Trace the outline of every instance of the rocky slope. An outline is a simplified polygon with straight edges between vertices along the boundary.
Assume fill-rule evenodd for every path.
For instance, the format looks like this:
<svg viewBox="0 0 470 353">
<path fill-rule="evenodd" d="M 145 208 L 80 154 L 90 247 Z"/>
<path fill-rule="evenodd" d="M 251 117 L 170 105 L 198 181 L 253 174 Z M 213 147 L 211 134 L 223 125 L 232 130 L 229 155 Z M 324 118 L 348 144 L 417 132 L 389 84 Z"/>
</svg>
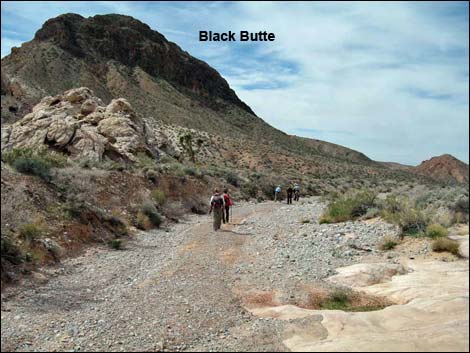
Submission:
<svg viewBox="0 0 470 353">
<path fill-rule="evenodd" d="M 428 176 L 434 179 L 445 182 L 455 182 L 468 184 L 469 180 L 469 165 L 448 154 L 445 154 L 440 156 L 431 158 L 431 159 L 424 161 L 418 166 L 413 169 L 415 173 Z"/>
<path fill-rule="evenodd" d="M 87 18 L 74 14 L 65 14 L 47 21 L 30 42 L 25 43 L 19 48 L 13 48 L 11 54 L 2 60 L 2 123 L 14 121 L 22 117 L 45 96 L 57 95 L 69 89 L 86 86 L 107 104 L 113 99 L 123 97 L 148 121 L 168 123 L 203 130 L 212 134 L 270 144 L 288 152 L 303 155 L 318 155 L 339 160 L 370 165 L 375 165 L 371 160 L 362 154 L 344 147 L 290 136 L 270 126 L 254 114 L 248 106 L 240 100 L 219 73 L 204 62 L 193 57 L 159 33 L 151 29 L 145 24 L 128 16 L 116 15 L 100 15 Z"/>
</svg>

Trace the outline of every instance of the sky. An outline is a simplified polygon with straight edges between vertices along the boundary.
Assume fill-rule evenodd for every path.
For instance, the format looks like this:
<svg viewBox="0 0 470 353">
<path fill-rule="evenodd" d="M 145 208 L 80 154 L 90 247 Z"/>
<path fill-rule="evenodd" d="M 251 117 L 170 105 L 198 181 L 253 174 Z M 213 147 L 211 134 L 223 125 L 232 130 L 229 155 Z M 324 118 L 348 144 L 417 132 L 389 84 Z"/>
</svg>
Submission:
<svg viewBox="0 0 470 353">
<path fill-rule="evenodd" d="M 469 159 L 469 6 L 467 2 L 256 2 L 74 2 L 15 2 L 1 1 L 1 56 L 9 55 L 11 47 L 30 40 L 45 21 L 62 13 L 72 12 L 87 17 L 97 14 L 118 13 L 132 16 L 146 23 L 195 57 L 203 60 L 220 72 L 241 99 L 249 105 L 257 115 L 273 126 L 288 133 L 332 142 L 363 152 L 372 159 L 415 165 L 433 156 L 449 153 L 468 163 Z M 271 42 L 199 42 L 199 34 L 202 30 L 218 32 L 265 31 L 274 33 L 277 38 Z"/>
</svg>

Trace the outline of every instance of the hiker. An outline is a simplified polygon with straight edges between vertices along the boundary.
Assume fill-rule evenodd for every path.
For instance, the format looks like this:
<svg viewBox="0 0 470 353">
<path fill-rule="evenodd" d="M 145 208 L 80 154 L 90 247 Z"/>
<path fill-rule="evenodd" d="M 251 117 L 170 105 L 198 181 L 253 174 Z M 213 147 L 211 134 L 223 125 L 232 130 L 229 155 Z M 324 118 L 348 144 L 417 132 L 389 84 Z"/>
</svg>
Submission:
<svg viewBox="0 0 470 353">
<path fill-rule="evenodd" d="M 228 192 L 228 188 L 224 189 L 223 199 L 224 201 L 224 210 L 222 215 L 223 217 L 222 219 L 224 224 L 227 223 L 229 223 L 229 213 L 230 209 L 233 204 L 233 203 L 230 196 Z"/>
<path fill-rule="evenodd" d="M 299 184 L 295 183 L 294 186 L 293 191 L 294 189 L 294 199 L 295 201 L 299 201 L 300 195 L 300 188 Z"/>
<path fill-rule="evenodd" d="M 287 204 L 292 204 L 292 199 L 294 190 L 293 189 L 291 185 L 290 184 L 287 190 Z"/>
<path fill-rule="evenodd" d="M 218 189 L 215 189 L 213 195 L 210 200 L 210 205 L 209 216 L 214 210 L 213 219 L 213 227 L 214 231 L 220 230 L 223 213 L 224 207 L 224 201 L 223 197 L 219 194 Z"/>
<path fill-rule="evenodd" d="M 278 196 L 279 194 L 280 196 L 281 191 L 281 187 L 278 185 L 275 189 L 275 194 L 274 201 L 276 201 Z"/>
</svg>

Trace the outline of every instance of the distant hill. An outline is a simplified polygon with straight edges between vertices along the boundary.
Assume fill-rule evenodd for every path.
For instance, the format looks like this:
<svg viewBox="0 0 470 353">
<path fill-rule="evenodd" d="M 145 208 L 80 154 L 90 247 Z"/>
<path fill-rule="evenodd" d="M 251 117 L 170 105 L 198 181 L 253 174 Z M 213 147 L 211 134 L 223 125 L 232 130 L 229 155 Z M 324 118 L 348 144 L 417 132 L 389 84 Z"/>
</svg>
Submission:
<svg viewBox="0 0 470 353">
<path fill-rule="evenodd" d="M 412 169 L 415 173 L 431 177 L 433 179 L 445 182 L 469 183 L 469 165 L 448 154 L 444 154 L 424 161 L 418 166 Z"/>
</svg>

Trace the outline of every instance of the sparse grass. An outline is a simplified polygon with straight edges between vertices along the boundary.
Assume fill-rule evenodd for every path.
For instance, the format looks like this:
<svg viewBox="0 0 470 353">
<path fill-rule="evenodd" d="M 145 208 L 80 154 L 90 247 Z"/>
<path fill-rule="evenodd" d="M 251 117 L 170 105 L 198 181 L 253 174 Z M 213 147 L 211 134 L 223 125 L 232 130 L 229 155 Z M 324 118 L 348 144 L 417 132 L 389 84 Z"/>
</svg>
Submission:
<svg viewBox="0 0 470 353">
<path fill-rule="evenodd" d="M 310 219 L 305 218 L 300 221 L 302 224 L 306 224 L 310 223 Z"/>
<path fill-rule="evenodd" d="M 320 308 L 324 310 L 344 310 L 348 308 L 349 308 L 350 304 L 348 293 L 343 290 L 337 289 L 331 293 L 330 294 L 327 298 L 320 303 Z"/>
<path fill-rule="evenodd" d="M 432 224 L 426 227 L 426 236 L 432 238 L 437 238 L 446 237 L 448 234 L 448 230 L 441 225 L 439 224 Z"/>
<path fill-rule="evenodd" d="M 30 242 L 38 239 L 43 236 L 44 232 L 45 232 L 45 228 L 42 222 L 36 221 L 33 222 L 25 223 L 19 227 L 19 234 L 20 238 L 28 242 Z"/>
<path fill-rule="evenodd" d="M 391 250 L 395 248 L 398 244 L 398 243 L 394 238 L 390 237 L 387 237 L 383 239 L 384 240 L 380 243 L 379 248 L 380 250 L 385 251 Z"/>
<path fill-rule="evenodd" d="M 458 242 L 451 239 L 442 237 L 437 239 L 433 241 L 432 246 L 432 250 L 436 252 L 447 252 L 451 253 L 455 255 L 459 255 L 459 244 Z"/>
</svg>

